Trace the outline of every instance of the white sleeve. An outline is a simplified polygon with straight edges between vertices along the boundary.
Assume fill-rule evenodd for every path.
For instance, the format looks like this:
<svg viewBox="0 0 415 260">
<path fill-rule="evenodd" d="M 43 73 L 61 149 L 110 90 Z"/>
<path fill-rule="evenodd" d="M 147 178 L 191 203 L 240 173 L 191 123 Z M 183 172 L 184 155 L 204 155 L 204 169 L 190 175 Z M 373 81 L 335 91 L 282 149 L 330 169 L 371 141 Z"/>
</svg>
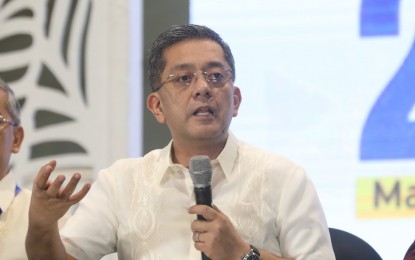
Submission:
<svg viewBox="0 0 415 260">
<path fill-rule="evenodd" d="M 334 253 L 332 247 L 326 219 L 316 191 L 312 182 L 301 168 L 297 167 L 289 176 L 284 184 L 277 216 L 277 222 L 280 226 L 279 238 L 281 248 L 283 255 L 287 255 L 298 260 L 303 259 L 335 259 Z"/>
<path fill-rule="evenodd" d="M 114 202 L 115 192 L 114 180 L 111 180 L 107 171 L 103 170 L 98 175 L 98 179 L 93 183 L 89 192 L 86 196 L 80 203 L 79 207 L 69 219 L 61 231 L 61 237 L 67 252 L 69 254 L 77 259 L 99 259 L 105 255 L 116 251 L 117 241 L 117 228 L 116 207 Z"/>
</svg>

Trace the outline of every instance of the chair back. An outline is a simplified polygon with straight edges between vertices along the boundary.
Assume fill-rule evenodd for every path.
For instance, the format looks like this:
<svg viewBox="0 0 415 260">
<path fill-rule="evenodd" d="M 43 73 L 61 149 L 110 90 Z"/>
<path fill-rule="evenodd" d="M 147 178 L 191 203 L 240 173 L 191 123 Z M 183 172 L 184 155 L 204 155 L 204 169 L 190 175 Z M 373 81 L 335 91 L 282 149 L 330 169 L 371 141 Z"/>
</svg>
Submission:
<svg viewBox="0 0 415 260">
<path fill-rule="evenodd" d="M 336 260 L 380 260 L 382 259 L 373 247 L 366 242 L 362 239 L 357 236 L 342 230 L 333 228 L 329 228 L 331 239 Z"/>
</svg>

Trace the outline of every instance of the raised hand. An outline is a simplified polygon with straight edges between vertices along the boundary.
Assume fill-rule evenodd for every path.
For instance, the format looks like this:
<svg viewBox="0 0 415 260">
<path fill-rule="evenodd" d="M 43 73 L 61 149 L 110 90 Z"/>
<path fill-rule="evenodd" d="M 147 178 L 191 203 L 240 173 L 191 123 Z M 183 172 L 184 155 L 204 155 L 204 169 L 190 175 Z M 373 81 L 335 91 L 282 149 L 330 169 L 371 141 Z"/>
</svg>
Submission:
<svg viewBox="0 0 415 260">
<path fill-rule="evenodd" d="M 88 192 L 90 188 L 90 184 L 85 184 L 79 192 L 73 194 L 78 184 L 81 176 L 78 172 L 74 174 L 66 186 L 62 188 L 66 176 L 60 175 L 52 182 L 48 179 L 56 166 L 56 161 L 52 160 L 41 168 L 33 183 L 31 202 L 29 212 L 29 220 L 31 225 L 35 225 L 37 227 L 44 227 L 53 223 L 56 223 L 69 209 L 73 205 L 80 201 Z"/>
<path fill-rule="evenodd" d="M 64 216 L 71 206 L 80 201 L 88 192 L 90 188 L 91 184 L 85 184 L 78 193 L 73 194 L 81 177 L 80 173 L 75 173 L 71 178 L 66 187 L 61 188 L 65 180 L 64 175 L 60 175 L 52 182 L 48 179 L 56 166 L 56 161 L 52 160 L 41 168 L 33 183 L 32 194 L 29 212 L 29 226 L 26 241 L 26 252 L 30 260 L 51 259 L 60 260 L 75 259 L 67 255 L 59 234 L 58 221 L 62 216 Z"/>
</svg>

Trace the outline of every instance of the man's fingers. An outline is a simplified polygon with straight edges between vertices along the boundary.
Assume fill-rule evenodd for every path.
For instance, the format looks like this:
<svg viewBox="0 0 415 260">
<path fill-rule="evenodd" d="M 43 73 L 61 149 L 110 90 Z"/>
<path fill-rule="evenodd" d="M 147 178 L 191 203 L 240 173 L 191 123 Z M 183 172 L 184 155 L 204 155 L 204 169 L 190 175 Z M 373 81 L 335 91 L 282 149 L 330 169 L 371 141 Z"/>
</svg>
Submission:
<svg viewBox="0 0 415 260">
<path fill-rule="evenodd" d="M 89 191 L 92 184 L 88 183 L 84 185 L 80 191 L 70 197 L 69 196 L 68 202 L 74 204 L 78 202 L 84 198 Z"/>
<path fill-rule="evenodd" d="M 34 190 L 38 189 L 43 190 L 47 188 L 48 184 L 48 180 L 50 176 L 51 172 L 52 173 L 56 166 L 56 161 L 54 160 L 51 161 L 42 167 L 41 168 L 35 179 L 35 181 L 33 187 Z"/>
<path fill-rule="evenodd" d="M 90 188 L 91 184 L 85 184 L 80 191 L 73 195 L 72 195 L 80 181 L 81 177 L 80 173 L 75 173 L 71 178 L 65 187 L 62 190 L 62 186 L 65 181 L 65 176 L 61 175 L 57 176 L 55 180 L 51 181 L 49 179 L 51 174 L 56 166 L 56 162 L 57 161 L 53 160 L 41 167 L 38 174 L 35 179 L 33 189 L 45 191 L 48 197 L 51 198 L 63 199 L 70 203 L 74 204 L 80 201 L 88 192 Z"/>
<path fill-rule="evenodd" d="M 80 179 L 81 179 L 81 175 L 79 173 L 75 173 L 70 180 L 66 186 L 58 195 L 59 199 L 60 198 L 68 199 L 72 194 L 76 188 L 78 184 Z"/>
<path fill-rule="evenodd" d="M 216 205 L 212 203 L 212 208 L 219 212 L 219 213 L 224 214 Z"/>
<path fill-rule="evenodd" d="M 190 214 L 194 214 L 201 215 L 208 221 L 214 220 L 218 213 L 219 212 L 215 209 L 205 205 L 197 205 L 190 207 L 188 211 Z"/>
</svg>

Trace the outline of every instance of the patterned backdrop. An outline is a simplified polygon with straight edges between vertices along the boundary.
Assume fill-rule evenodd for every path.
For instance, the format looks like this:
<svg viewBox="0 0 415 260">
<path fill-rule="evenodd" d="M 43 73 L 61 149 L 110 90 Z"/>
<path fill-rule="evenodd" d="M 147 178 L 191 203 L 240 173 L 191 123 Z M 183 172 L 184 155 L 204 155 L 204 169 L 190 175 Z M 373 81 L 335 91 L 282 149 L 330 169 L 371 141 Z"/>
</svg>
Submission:
<svg viewBox="0 0 415 260">
<path fill-rule="evenodd" d="M 87 179 L 91 179 L 97 170 L 107 166 L 114 160 L 128 155 L 129 77 L 129 22 L 128 1 L 60 0 L 0 0 L 0 78 L 8 82 L 15 92 L 22 107 L 22 124 L 25 129 L 25 139 L 21 151 L 12 157 L 12 168 L 24 186 L 29 186 L 39 167 L 51 159 L 58 160 L 58 172 L 64 174 L 79 170 Z"/>
</svg>

